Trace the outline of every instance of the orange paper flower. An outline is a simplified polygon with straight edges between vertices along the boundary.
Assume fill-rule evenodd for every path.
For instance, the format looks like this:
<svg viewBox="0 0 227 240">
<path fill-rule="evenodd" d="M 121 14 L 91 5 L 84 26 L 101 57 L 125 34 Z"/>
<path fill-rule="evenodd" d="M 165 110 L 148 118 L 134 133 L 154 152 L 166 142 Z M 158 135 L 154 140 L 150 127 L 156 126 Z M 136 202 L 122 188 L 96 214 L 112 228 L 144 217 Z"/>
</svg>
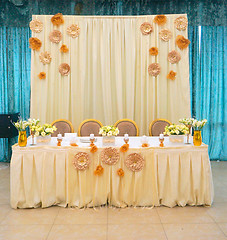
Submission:
<svg viewBox="0 0 227 240">
<path fill-rule="evenodd" d="M 46 79 L 46 73 L 44 72 L 40 72 L 38 76 L 40 80 L 41 79 Z"/>
<path fill-rule="evenodd" d="M 178 47 L 182 50 L 188 47 L 190 43 L 190 40 L 185 38 L 183 37 L 185 36 L 179 35 L 176 37 L 176 43 Z"/>
<path fill-rule="evenodd" d="M 120 167 L 117 171 L 118 176 L 123 177 L 124 175 L 124 170 L 121 168 Z"/>
<path fill-rule="evenodd" d="M 58 13 L 54 15 L 51 19 L 51 21 L 53 24 L 54 25 L 58 26 L 64 23 L 64 21 L 62 13 Z"/>
<path fill-rule="evenodd" d="M 92 153 L 94 153 L 98 151 L 98 149 L 96 145 L 92 145 L 94 146 L 91 146 L 90 151 Z"/>
<path fill-rule="evenodd" d="M 39 51 L 42 45 L 41 39 L 40 41 L 38 38 L 32 37 L 29 39 L 29 47 L 33 50 Z"/>
<path fill-rule="evenodd" d="M 125 144 L 121 146 L 120 149 L 121 152 L 127 152 L 129 148 L 129 144 Z"/>
<path fill-rule="evenodd" d="M 157 47 L 153 47 L 149 49 L 149 54 L 154 56 L 158 55 L 158 48 Z"/>
<path fill-rule="evenodd" d="M 167 17 L 164 15 L 157 15 L 154 19 L 154 23 L 155 23 L 161 26 L 162 25 L 164 25 L 167 21 Z"/>
<path fill-rule="evenodd" d="M 71 146 L 73 146 L 77 147 L 78 145 L 75 143 L 70 143 Z"/>
<path fill-rule="evenodd" d="M 103 174 L 104 168 L 100 165 L 99 164 L 96 168 L 96 171 L 95 169 L 94 174 L 99 176 Z"/>
<path fill-rule="evenodd" d="M 149 147 L 149 144 L 148 143 L 144 143 L 143 142 L 142 147 Z"/>
<path fill-rule="evenodd" d="M 167 79 L 174 80 L 176 79 L 176 75 L 177 73 L 171 70 L 168 74 L 167 77 Z"/>
<path fill-rule="evenodd" d="M 67 53 L 69 51 L 68 47 L 64 44 L 63 44 L 60 49 L 60 52 L 65 53 Z"/>
</svg>

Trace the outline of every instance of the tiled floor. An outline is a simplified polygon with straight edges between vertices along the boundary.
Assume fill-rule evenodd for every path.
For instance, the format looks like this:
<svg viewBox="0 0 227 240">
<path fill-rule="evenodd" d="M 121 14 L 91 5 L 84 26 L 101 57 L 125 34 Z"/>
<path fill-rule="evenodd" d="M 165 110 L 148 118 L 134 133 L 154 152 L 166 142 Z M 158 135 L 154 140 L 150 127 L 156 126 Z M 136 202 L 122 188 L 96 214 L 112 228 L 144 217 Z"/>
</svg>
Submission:
<svg viewBox="0 0 227 240">
<path fill-rule="evenodd" d="M 103 208 L 94 210 L 92 209 L 81 210 L 68 208 L 52 207 L 45 209 L 34 209 L 14 210 L 10 208 L 9 201 L 9 168 L 0 170 L 0 240 L 28 240 L 76 240 L 89 239 L 93 240 L 97 239 L 120 240 L 151 240 L 155 239 L 160 240 L 218 240 L 227 239 L 227 162 L 212 162 L 212 168 L 215 192 L 214 204 L 211 208 L 205 207 L 187 207 L 183 208 L 177 207 L 171 209 L 166 207 L 161 207 L 150 209 L 132 209 L 134 208 L 123 209 Z"/>
</svg>

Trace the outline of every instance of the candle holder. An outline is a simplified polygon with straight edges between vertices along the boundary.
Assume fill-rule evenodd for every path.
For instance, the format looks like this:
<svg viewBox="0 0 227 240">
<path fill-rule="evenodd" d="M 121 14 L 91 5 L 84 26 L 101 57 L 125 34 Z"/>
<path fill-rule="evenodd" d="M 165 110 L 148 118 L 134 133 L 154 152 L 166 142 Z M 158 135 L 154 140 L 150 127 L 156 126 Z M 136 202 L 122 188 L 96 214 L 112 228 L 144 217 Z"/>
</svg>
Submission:
<svg viewBox="0 0 227 240">
<path fill-rule="evenodd" d="M 129 138 L 124 138 L 125 145 L 126 144 L 128 144 L 129 140 Z"/>
<path fill-rule="evenodd" d="M 57 145 L 57 146 L 61 146 L 62 138 L 57 138 L 57 142 L 58 140 Z"/>
<path fill-rule="evenodd" d="M 187 128 L 188 126 L 189 132 L 187 135 L 187 140 L 186 144 L 190 144 L 189 138 L 190 140 L 190 134 L 192 125 L 186 125 Z"/>
<path fill-rule="evenodd" d="M 164 138 L 159 138 L 159 142 L 160 142 L 159 146 L 162 147 L 164 147 Z"/>
<path fill-rule="evenodd" d="M 34 139 L 35 133 L 35 131 L 31 131 L 32 141 L 33 142 L 29 145 L 35 145 Z"/>
</svg>

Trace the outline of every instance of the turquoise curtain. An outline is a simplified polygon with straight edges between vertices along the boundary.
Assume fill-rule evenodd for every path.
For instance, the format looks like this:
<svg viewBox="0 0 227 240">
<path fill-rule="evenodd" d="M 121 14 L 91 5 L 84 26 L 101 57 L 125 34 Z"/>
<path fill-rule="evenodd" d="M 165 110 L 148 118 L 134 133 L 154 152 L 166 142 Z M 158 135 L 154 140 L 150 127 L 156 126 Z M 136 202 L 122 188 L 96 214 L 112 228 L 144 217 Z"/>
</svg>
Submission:
<svg viewBox="0 0 227 240">
<path fill-rule="evenodd" d="M 0 113 L 14 113 L 19 112 L 21 113 L 21 117 L 26 119 L 29 118 L 30 108 L 30 50 L 28 47 L 29 43 L 30 31 L 28 28 L 4 27 L 0 27 L 0 93 Z M 7 139 L 0 139 L 0 161 L 9 161 L 11 154 L 11 145 L 15 143 L 18 139 L 14 138 L 9 140 Z"/>
</svg>

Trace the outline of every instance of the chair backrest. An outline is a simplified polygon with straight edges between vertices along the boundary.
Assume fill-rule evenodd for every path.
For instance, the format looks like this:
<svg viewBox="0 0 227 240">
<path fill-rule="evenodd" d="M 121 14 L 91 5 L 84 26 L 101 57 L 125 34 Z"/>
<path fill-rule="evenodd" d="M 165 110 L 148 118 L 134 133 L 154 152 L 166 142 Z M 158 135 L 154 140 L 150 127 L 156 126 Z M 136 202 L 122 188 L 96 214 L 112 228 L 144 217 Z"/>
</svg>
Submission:
<svg viewBox="0 0 227 240">
<path fill-rule="evenodd" d="M 101 122 L 95 119 L 87 119 L 83 121 L 80 125 L 78 131 L 78 135 L 83 137 L 84 136 L 90 136 L 90 134 L 94 134 L 96 136 L 100 136 L 99 131 L 99 129 L 103 126 Z"/>
<path fill-rule="evenodd" d="M 116 127 L 118 127 L 119 131 L 119 136 L 125 136 L 123 135 L 127 133 L 130 136 L 138 136 L 139 134 L 139 130 L 137 124 L 133 120 L 127 119 L 120 119 L 122 120 L 118 120 L 114 125 Z"/>
<path fill-rule="evenodd" d="M 55 137 L 60 133 L 64 136 L 65 133 L 72 133 L 74 132 L 72 123 L 70 121 L 63 119 L 58 119 L 51 123 L 51 125 L 56 127 L 57 128 L 57 132 L 56 130 L 53 134 L 50 135 L 53 137 Z"/>
<path fill-rule="evenodd" d="M 155 120 L 150 124 L 149 129 L 149 135 L 152 136 L 158 136 L 165 131 L 165 127 L 171 125 L 171 122 L 165 119 L 157 119 Z"/>
</svg>

